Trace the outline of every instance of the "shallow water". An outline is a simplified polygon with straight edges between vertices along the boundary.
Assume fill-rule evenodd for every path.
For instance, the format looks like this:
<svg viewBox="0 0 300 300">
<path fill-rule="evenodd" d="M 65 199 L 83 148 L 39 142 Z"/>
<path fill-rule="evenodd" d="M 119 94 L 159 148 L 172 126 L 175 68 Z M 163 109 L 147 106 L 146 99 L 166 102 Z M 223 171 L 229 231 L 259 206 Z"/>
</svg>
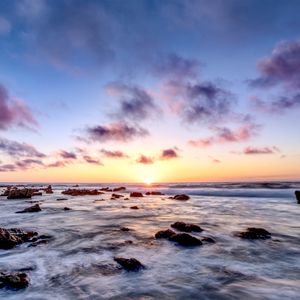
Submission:
<svg viewBox="0 0 300 300">
<path fill-rule="evenodd" d="M 0 290 L 0 299 L 281 299 L 300 299 L 300 205 L 297 204 L 293 193 L 300 183 L 285 183 L 276 185 L 188 184 L 159 185 L 152 189 L 162 191 L 167 196 L 149 196 L 138 198 L 110 200 L 110 193 L 97 196 L 74 197 L 68 196 L 66 201 L 56 201 L 62 197 L 61 191 L 68 187 L 61 185 L 54 185 L 54 194 L 50 195 L 37 196 L 31 199 L 41 202 L 42 212 L 27 214 L 15 214 L 15 212 L 31 205 L 25 200 L 8 200 L 4 197 L 0 197 L 0 226 L 5 228 L 18 227 L 53 236 L 49 244 L 29 248 L 27 243 L 10 250 L 0 250 L 0 270 L 15 271 L 27 268 L 31 286 L 21 291 Z M 213 237 L 217 243 L 194 248 L 183 248 L 165 240 L 156 240 L 152 238 L 159 229 L 166 229 L 175 221 L 193 222 L 199 224 L 205 231 L 192 235 Z M 272 240 L 252 241 L 238 239 L 234 233 L 248 227 L 263 227 L 272 233 Z M 116 269 L 116 264 L 113 260 L 113 256 L 135 257 L 146 266 L 145 270 L 135 273 L 131 273 Z M 185 202 L 171 200 L 166 197 L 177 193 L 189 193 L 193 198 Z M 152 188 L 127 184 L 128 190 L 139 191 Z M 133 230 L 125 233 L 119 229 L 124 226 Z M 138 205 L 140 210 L 130 210 L 131 205 Z M 72 207 L 72 211 L 63 211 L 64 206 Z M 80 188 L 88 187 L 81 184 Z"/>
</svg>

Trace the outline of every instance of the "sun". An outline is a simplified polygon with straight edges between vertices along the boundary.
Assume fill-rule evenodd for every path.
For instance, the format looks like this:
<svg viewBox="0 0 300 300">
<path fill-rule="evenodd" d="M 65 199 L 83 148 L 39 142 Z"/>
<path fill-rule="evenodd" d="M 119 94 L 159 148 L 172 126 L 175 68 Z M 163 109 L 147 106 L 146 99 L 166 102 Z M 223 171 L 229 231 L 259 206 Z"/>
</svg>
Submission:
<svg viewBox="0 0 300 300">
<path fill-rule="evenodd" d="M 151 185 L 153 182 L 154 181 L 150 178 L 145 178 L 143 181 L 144 184 L 147 185 Z"/>
</svg>

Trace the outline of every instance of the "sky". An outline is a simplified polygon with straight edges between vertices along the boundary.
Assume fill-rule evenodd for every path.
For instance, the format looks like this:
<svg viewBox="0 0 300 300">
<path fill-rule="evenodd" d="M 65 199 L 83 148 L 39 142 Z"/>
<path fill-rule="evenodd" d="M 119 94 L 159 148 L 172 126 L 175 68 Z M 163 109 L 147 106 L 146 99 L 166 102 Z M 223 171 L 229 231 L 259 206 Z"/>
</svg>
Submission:
<svg viewBox="0 0 300 300">
<path fill-rule="evenodd" d="M 171 0 L 105 0 L 99 1 L 63 0 L 57 1 L 35 0 L 1 0 L 0 5 L 0 182 L 146 182 L 248 181 L 263 180 L 300 180 L 300 35 L 300 1 L 268 0 Z"/>
</svg>

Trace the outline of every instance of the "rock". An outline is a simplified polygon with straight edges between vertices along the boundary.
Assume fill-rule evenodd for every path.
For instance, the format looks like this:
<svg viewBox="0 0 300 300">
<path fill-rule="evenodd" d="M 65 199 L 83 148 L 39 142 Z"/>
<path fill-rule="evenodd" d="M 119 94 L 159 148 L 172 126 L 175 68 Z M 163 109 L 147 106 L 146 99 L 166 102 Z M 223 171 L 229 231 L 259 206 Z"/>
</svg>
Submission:
<svg viewBox="0 0 300 300">
<path fill-rule="evenodd" d="M 18 199 L 31 198 L 33 193 L 33 190 L 31 189 L 25 188 L 23 189 L 10 189 L 8 192 L 7 199 Z"/>
<path fill-rule="evenodd" d="M 215 243 L 215 240 L 213 238 L 209 237 L 204 237 L 200 240 L 203 242 L 210 243 Z"/>
<path fill-rule="evenodd" d="M 186 201 L 190 199 L 191 198 L 187 195 L 183 194 L 178 194 L 180 195 L 176 195 L 171 199 L 177 200 Z"/>
<path fill-rule="evenodd" d="M 202 244 L 201 240 L 186 233 L 180 233 L 178 234 L 172 235 L 169 239 L 169 240 L 177 243 L 182 246 L 198 246 L 202 245 Z"/>
<path fill-rule="evenodd" d="M 42 196 L 42 192 L 34 192 L 33 191 L 32 196 Z"/>
<path fill-rule="evenodd" d="M 158 231 L 155 235 L 155 238 L 158 239 L 164 238 L 165 239 L 169 239 L 171 236 L 176 234 L 175 232 L 169 229 L 165 230 Z"/>
<path fill-rule="evenodd" d="M 15 247 L 16 245 L 31 241 L 33 237 L 39 235 L 35 232 L 27 232 L 20 229 L 14 229 L 16 228 L 10 229 L 0 228 L 0 249 L 10 249 Z"/>
<path fill-rule="evenodd" d="M 124 197 L 124 200 L 128 200 L 130 199 L 126 197 L 125 199 Z"/>
<path fill-rule="evenodd" d="M 114 192 L 122 191 L 126 190 L 126 187 L 118 187 L 111 190 Z"/>
<path fill-rule="evenodd" d="M 60 201 L 64 201 L 69 199 L 66 198 L 58 198 L 55 200 Z"/>
<path fill-rule="evenodd" d="M 155 191 L 151 191 L 153 192 L 146 192 L 146 195 L 165 195 L 163 193 Z"/>
<path fill-rule="evenodd" d="M 132 192 L 131 194 L 130 192 L 130 197 L 143 197 L 143 194 L 139 192 Z"/>
<path fill-rule="evenodd" d="M 72 209 L 68 207 L 64 207 L 64 210 L 67 211 L 71 210 Z"/>
<path fill-rule="evenodd" d="M 12 273 L 8 274 L 6 273 L 0 272 L 0 288 L 17 289 L 21 289 L 25 288 L 29 285 L 29 281 L 28 277 L 26 273 Z"/>
<path fill-rule="evenodd" d="M 123 195 L 113 193 L 111 196 L 112 198 L 116 198 L 116 199 L 124 197 Z"/>
<path fill-rule="evenodd" d="M 135 209 L 136 210 L 140 208 L 137 206 L 131 206 L 130 209 Z"/>
<path fill-rule="evenodd" d="M 80 186 L 77 184 L 76 184 L 71 187 L 76 187 L 76 188 Z"/>
<path fill-rule="evenodd" d="M 52 194 L 53 193 L 52 186 L 50 185 L 48 185 L 48 187 L 44 189 L 45 193 L 48 194 Z"/>
<path fill-rule="evenodd" d="M 130 229 L 126 227 L 121 227 L 120 230 L 126 232 L 130 231 L 132 229 Z"/>
<path fill-rule="evenodd" d="M 110 187 L 106 187 L 105 188 L 101 188 L 98 190 L 102 191 L 107 192 L 112 192 L 112 189 L 108 188 Z"/>
<path fill-rule="evenodd" d="M 297 200 L 297 203 L 300 204 L 300 191 L 295 191 L 295 195 Z"/>
<path fill-rule="evenodd" d="M 38 240 L 34 242 L 29 245 L 29 247 L 37 247 L 39 245 L 43 244 L 47 244 L 50 242 L 47 240 Z"/>
<path fill-rule="evenodd" d="M 204 230 L 199 226 L 195 224 L 189 223 L 180 222 L 176 222 L 172 224 L 171 227 L 176 229 L 180 231 L 187 232 L 200 232 Z"/>
<path fill-rule="evenodd" d="M 104 193 L 95 189 L 94 190 L 82 189 L 67 189 L 69 190 L 62 191 L 62 194 L 74 196 L 78 196 L 95 195 L 99 195 Z"/>
<path fill-rule="evenodd" d="M 137 259 L 133 258 L 128 258 L 130 259 L 119 257 L 114 257 L 114 260 L 119 264 L 127 271 L 138 271 L 145 268 Z"/>
<path fill-rule="evenodd" d="M 41 209 L 39 205 L 40 204 L 36 204 L 32 206 L 24 209 L 25 210 L 19 211 L 15 212 L 17 213 L 30 213 L 37 212 L 41 211 Z"/>
<path fill-rule="evenodd" d="M 245 239 L 267 239 L 271 238 L 271 233 L 266 230 L 262 228 L 246 228 L 248 229 L 244 232 L 241 232 L 236 235 L 239 237 Z"/>
</svg>

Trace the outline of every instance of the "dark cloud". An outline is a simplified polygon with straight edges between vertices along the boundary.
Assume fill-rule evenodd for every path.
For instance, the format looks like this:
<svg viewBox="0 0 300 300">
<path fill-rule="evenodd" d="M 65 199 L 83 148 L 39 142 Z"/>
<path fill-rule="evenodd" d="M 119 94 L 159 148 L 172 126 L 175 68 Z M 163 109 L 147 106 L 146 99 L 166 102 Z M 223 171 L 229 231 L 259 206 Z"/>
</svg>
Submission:
<svg viewBox="0 0 300 300">
<path fill-rule="evenodd" d="M 29 169 L 33 169 L 37 167 L 43 167 L 44 165 L 44 164 L 41 160 L 35 159 L 23 159 L 15 162 L 16 163 L 6 164 L 0 165 L 0 172 L 9 172 L 24 171 Z"/>
<path fill-rule="evenodd" d="M 84 155 L 86 156 L 83 156 L 84 161 L 90 164 L 101 165 L 103 165 L 103 163 L 98 159 L 92 157 L 88 155 Z"/>
<path fill-rule="evenodd" d="M 128 158 L 128 154 L 127 156 L 124 152 L 118 150 L 110 151 L 112 150 L 101 149 L 100 151 L 105 157 L 110 158 Z"/>
<path fill-rule="evenodd" d="M 66 166 L 66 162 L 64 161 L 56 161 L 54 162 L 49 164 L 46 166 L 50 168 L 55 167 L 64 167 Z"/>
<path fill-rule="evenodd" d="M 260 129 L 261 129 L 261 125 L 249 122 L 235 129 L 231 129 L 227 127 L 216 127 L 212 128 L 214 135 L 210 137 L 187 141 L 191 146 L 198 147 L 206 147 L 214 145 L 214 144 L 238 142 L 243 142 L 248 140 L 257 135 Z"/>
<path fill-rule="evenodd" d="M 62 157 L 62 158 L 67 160 L 69 159 L 73 160 L 71 159 L 77 159 L 77 157 L 75 153 L 66 151 L 64 150 L 60 150 L 59 153 L 60 157 Z"/>
<path fill-rule="evenodd" d="M 36 127 L 38 124 L 28 107 L 20 100 L 15 100 L 10 97 L 5 87 L 0 84 L 0 130 L 7 129 L 12 126 L 32 127 Z"/>
<path fill-rule="evenodd" d="M 16 164 L 2 164 L 4 165 L 0 165 L 0 172 L 13 172 L 17 170 L 16 166 L 14 165 Z"/>
<path fill-rule="evenodd" d="M 144 164 L 153 164 L 154 162 L 154 160 L 150 157 L 144 155 L 140 155 L 138 159 L 136 161 L 137 163 Z"/>
<path fill-rule="evenodd" d="M 128 118 L 130 120 L 141 121 L 152 116 L 155 116 L 159 111 L 155 104 L 153 99 L 146 90 L 138 86 L 125 84 L 121 82 L 110 82 L 106 87 L 109 94 L 118 98 L 120 103 L 119 111 L 115 114 L 120 119 Z"/>
<path fill-rule="evenodd" d="M 244 154 L 249 155 L 266 154 L 274 154 L 280 152 L 280 150 L 276 147 L 275 146 L 271 147 L 265 147 L 261 148 L 255 147 L 248 146 L 250 147 L 245 148 L 243 152 Z"/>
<path fill-rule="evenodd" d="M 33 146 L 26 143 L 20 143 L 16 141 L 12 141 L 4 138 L 0 138 L 0 151 L 1 151 L 10 156 L 15 157 L 32 157 L 43 158 L 47 156 L 45 154 L 40 152 L 34 147 Z"/>
<path fill-rule="evenodd" d="M 166 149 L 164 150 L 163 150 L 160 156 L 160 159 L 165 160 L 167 160 L 177 158 L 179 157 L 176 151 L 177 150 L 171 149 Z"/>
<path fill-rule="evenodd" d="M 135 138 L 147 136 L 149 134 L 147 130 L 136 125 L 130 125 L 125 122 L 117 122 L 106 125 L 99 125 L 92 127 L 87 128 L 86 131 L 87 137 L 82 137 L 88 141 L 99 142 L 114 141 L 127 142 Z"/>
</svg>

